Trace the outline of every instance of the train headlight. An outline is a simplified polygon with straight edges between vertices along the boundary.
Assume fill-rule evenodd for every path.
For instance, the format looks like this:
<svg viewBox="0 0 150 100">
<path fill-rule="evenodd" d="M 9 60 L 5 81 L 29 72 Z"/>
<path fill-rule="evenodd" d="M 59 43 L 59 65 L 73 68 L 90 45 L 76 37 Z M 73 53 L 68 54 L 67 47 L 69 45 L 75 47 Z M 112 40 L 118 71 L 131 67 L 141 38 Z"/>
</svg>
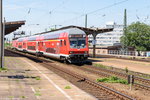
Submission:
<svg viewBox="0 0 150 100">
<path fill-rule="evenodd" d="M 68 53 L 72 54 L 75 52 L 71 51 Z"/>
<path fill-rule="evenodd" d="M 86 37 L 86 35 L 83 35 L 83 37 Z"/>
<path fill-rule="evenodd" d="M 87 51 L 83 52 L 86 54 L 89 52 Z"/>
</svg>

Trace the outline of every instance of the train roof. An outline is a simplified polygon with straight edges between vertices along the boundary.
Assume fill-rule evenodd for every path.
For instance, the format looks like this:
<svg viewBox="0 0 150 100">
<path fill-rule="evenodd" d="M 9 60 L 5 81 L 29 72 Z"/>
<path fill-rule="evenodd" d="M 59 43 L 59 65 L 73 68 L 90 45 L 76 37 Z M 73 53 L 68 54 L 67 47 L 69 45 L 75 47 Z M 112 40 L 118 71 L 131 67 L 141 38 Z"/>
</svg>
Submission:
<svg viewBox="0 0 150 100">
<path fill-rule="evenodd" d="M 70 32 L 70 33 L 75 32 L 75 29 L 76 29 L 82 33 L 86 33 L 86 35 L 95 34 L 97 34 L 107 32 L 113 31 L 113 28 L 100 28 L 102 29 L 98 28 L 94 29 L 92 28 L 88 28 L 76 26 L 70 25 L 72 26 L 68 26 L 64 27 L 58 29 L 45 32 L 38 33 L 30 36 L 25 36 L 23 37 L 28 37 L 35 36 L 48 33 L 53 32 L 54 32 L 54 33 L 59 31 Z M 73 29 L 74 31 L 70 30 Z"/>
</svg>

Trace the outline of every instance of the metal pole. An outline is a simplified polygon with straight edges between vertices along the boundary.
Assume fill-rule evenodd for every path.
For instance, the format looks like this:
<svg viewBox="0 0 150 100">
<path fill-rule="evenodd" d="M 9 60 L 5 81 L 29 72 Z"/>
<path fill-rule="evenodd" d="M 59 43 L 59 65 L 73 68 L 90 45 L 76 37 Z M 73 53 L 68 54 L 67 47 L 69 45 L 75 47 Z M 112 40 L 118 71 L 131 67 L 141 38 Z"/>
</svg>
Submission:
<svg viewBox="0 0 150 100">
<path fill-rule="evenodd" d="M 5 22 L 6 22 L 4 17 L 3 27 L 2 38 L 2 52 L 1 50 L 2 54 L 2 67 L 4 67 L 4 43 L 5 31 Z"/>
<path fill-rule="evenodd" d="M 2 29 L 3 31 L 2 25 L 3 27 L 2 22 L 2 0 L 0 0 L 0 65 L 1 69 L 3 67 L 2 60 L 2 56 L 3 58 L 2 54 L 3 56 L 2 49 L 2 40 L 3 42 L 2 36 L 3 32 Z"/>
<path fill-rule="evenodd" d="M 127 13 L 125 8 L 124 13 L 124 22 L 123 31 L 123 35 L 126 36 L 127 28 Z M 124 53 L 126 48 L 125 44 L 126 46 L 126 39 L 123 44 L 123 55 Z"/>
<path fill-rule="evenodd" d="M 87 28 L 87 13 L 85 16 L 85 28 Z"/>
<path fill-rule="evenodd" d="M 133 76 L 131 74 L 130 76 L 130 90 L 132 90 L 132 82 L 133 78 L 132 80 Z"/>
<path fill-rule="evenodd" d="M 93 35 L 93 58 L 95 58 L 96 52 L 96 34 L 95 33 L 91 34 Z"/>
<path fill-rule="evenodd" d="M 55 29 L 56 31 L 56 26 L 58 25 L 55 25 Z"/>
</svg>

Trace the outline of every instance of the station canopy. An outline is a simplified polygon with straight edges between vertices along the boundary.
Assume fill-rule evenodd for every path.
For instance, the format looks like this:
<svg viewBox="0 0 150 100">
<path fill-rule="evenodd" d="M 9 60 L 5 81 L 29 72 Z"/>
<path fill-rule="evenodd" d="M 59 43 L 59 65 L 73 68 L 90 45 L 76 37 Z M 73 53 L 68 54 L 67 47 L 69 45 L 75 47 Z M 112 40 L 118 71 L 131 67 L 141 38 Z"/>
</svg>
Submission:
<svg viewBox="0 0 150 100">
<path fill-rule="evenodd" d="M 113 31 L 113 28 L 88 28 L 76 26 L 68 26 L 68 27 L 77 28 L 78 28 L 84 31 L 87 35 L 96 34 L 96 35 L 100 33 L 108 32 Z M 67 27 L 63 27 L 66 28 L 67 28 Z"/>
<path fill-rule="evenodd" d="M 55 30 L 49 31 L 48 32 L 51 32 L 65 29 L 72 28 L 77 28 L 82 30 L 88 35 L 92 35 L 90 34 L 94 35 L 92 34 L 96 35 L 101 33 L 113 31 L 113 28 L 88 28 L 77 26 L 70 25 L 72 26 L 68 26 L 60 28 Z M 45 32 L 41 33 L 38 33 L 34 35 L 42 34 L 47 33 Z"/>
<path fill-rule="evenodd" d="M 20 27 L 25 24 L 25 21 L 15 21 L 11 22 L 6 22 L 5 25 L 5 35 L 7 35 L 12 32 L 16 30 Z"/>
</svg>

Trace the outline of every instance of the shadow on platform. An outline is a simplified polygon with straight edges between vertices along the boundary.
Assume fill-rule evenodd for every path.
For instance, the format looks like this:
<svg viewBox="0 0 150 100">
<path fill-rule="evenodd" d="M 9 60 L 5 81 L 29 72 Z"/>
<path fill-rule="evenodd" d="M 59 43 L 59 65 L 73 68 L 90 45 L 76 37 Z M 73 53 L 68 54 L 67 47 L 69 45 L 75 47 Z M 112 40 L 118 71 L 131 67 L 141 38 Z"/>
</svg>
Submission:
<svg viewBox="0 0 150 100">
<path fill-rule="evenodd" d="M 18 55 L 9 51 L 5 49 L 4 52 L 4 56 L 9 57 L 23 57 L 20 55 Z"/>
<path fill-rule="evenodd" d="M 102 60 L 98 60 L 92 59 L 88 59 L 89 62 L 104 62 Z"/>
<path fill-rule="evenodd" d="M 12 79 L 22 79 L 29 78 L 36 79 L 37 77 L 30 76 L 18 75 L 0 75 L 0 77 L 6 77 Z"/>
</svg>

